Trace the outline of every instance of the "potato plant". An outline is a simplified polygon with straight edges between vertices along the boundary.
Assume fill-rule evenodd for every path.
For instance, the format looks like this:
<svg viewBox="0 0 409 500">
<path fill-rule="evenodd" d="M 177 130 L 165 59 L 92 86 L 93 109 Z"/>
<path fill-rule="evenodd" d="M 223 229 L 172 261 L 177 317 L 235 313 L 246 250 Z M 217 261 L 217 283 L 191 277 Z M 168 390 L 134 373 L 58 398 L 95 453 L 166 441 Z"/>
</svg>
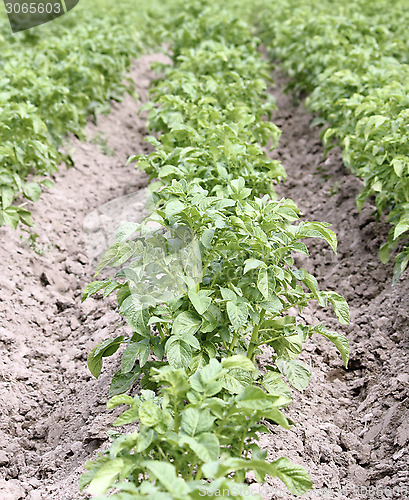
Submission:
<svg viewBox="0 0 409 500">
<path fill-rule="evenodd" d="M 88 364 L 95 377 L 99 375 L 103 357 L 108 355 L 122 343 L 126 345 L 121 369 L 113 380 L 111 394 L 123 390 L 127 378 L 130 385 L 146 364 L 151 351 L 161 360 L 165 354 L 169 363 L 176 368 L 199 367 L 214 357 L 227 356 L 242 350 L 251 360 L 262 344 L 271 345 L 277 353 L 276 364 L 282 372 L 288 373 L 294 386 L 303 388 L 308 382 L 308 369 L 294 359 L 301 351 L 303 342 L 315 332 L 322 333 L 335 343 L 347 363 L 347 341 L 342 335 L 328 332 L 324 328 L 309 327 L 287 313 L 290 308 L 297 307 L 301 310 L 312 300 L 317 300 L 323 306 L 331 303 L 339 320 L 344 324 L 348 322 L 348 308 L 343 298 L 336 293 L 319 291 L 316 279 L 303 269 L 295 269 L 292 256 L 297 252 L 308 254 L 307 248 L 301 240 L 310 236 L 318 236 L 325 239 L 335 251 L 335 236 L 326 224 L 302 222 L 297 225 L 292 223 L 298 219 L 298 209 L 291 200 L 272 201 L 265 197 L 252 199 L 243 179 L 239 178 L 228 187 L 224 198 L 212 197 L 196 182 L 174 181 L 155 196 L 157 209 L 141 226 L 129 225 L 119 229 L 116 242 L 102 258 L 98 271 L 105 265 L 122 267 L 114 277 L 91 283 L 84 291 L 84 299 L 91 293 L 102 290 L 107 294 L 117 289 L 119 310 L 134 333 L 132 337 L 107 340 L 90 354 Z M 143 290 L 138 285 L 144 277 L 156 274 L 151 268 L 154 251 L 149 248 L 144 259 L 140 244 L 141 235 L 146 240 L 147 229 L 153 220 L 162 227 L 185 228 L 195 236 L 200 252 L 201 273 L 194 279 L 191 273 L 180 270 L 181 288 L 168 303 L 156 302 L 155 287 Z M 136 232 L 136 238 L 124 239 L 126 230 Z M 165 239 L 159 232 L 160 244 L 164 247 Z M 175 279 L 170 269 L 167 274 L 171 281 Z M 169 261 L 170 252 L 164 257 Z"/>
<path fill-rule="evenodd" d="M 196 498 L 200 496 L 215 496 L 211 493 L 221 489 L 240 499 L 251 494 L 244 482 L 246 470 L 253 470 L 261 483 L 267 475 L 281 479 L 293 494 L 302 494 L 311 488 L 311 482 L 305 470 L 284 458 L 280 458 L 271 463 L 265 462 L 266 452 L 261 450 L 256 442 L 258 433 L 267 431 L 265 424 L 280 425 L 288 429 L 291 423 L 279 409 L 289 403 L 289 397 L 272 388 L 267 392 L 257 385 L 248 385 L 235 396 L 225 390 L 225 381 L 236 368 L 249 373 L 254 372 L 254 364 L 243 356 L 226 357 L 221 363 L 213 359 L 190 377 L 185 370 L 164 366 L 158 369 L 153 368 L 150 378 L 161 387 L 159 393 L 143 389 L 140 394 L 133 397 L 126 395 L 114 396 L 108 403 L 109 408 L 127 404 L 129 408 L 119 416 L 114 425 L 119 426 L 139 422 L 139 428 L 131 433 L 117 437 L 108 452 L 101 454 L 97 460 L 86 465 L 89 471 L 81 477 L 81 488 L 89 485 L 88 491 L 95 494 L 103 494 L 113 487 L 118 492 L 109 498 L 134 499 L 147 497 L 175 499 Z"/>
<path fill-rule="evenodd" d="M 157 147 L 157 152 L 146 156 L 131 157 L 130 161 L 138 160 L 138 166 L 146 171 L 152 179 L 160 178 L 163 184 L 175 179 L 196 180 L 213 193 L 221 195 L 225 187 L 240 176 L 246 181 L 246 185 L 254 190 L 253 194 L 260 193 L 275 197 L 273 184 L 286 176 L 280 162 L 268 159 L 257 144 L 276 146 L 280 135 L 279 129 L 272 123 L 261 118 L 265 115 L 270 115 L 275 106 L 265 93 L 268 66 L 257 54 L 254 42 L 245 46 L 230 46 L 211 40 L 205 40 L 195 49 L 191 48 L 179 56 L 176 67 L 167 66 L 165 79 L 157 83 L 151 92 L 153 100 L 148 107 L 152 109 L 148 122 L 152 130 L 162 134 L 157 138 L 151 137 L 150 141 Z"/>
<path fill-rule="evenodd" d="M 104 254 L 95 273 L 107 276 L 86 286 L 82 300 L 101 291 L 104 297 L 116 292 L 119 311 L 133 333 L 104 340 L 91 351 L 87 363 L 94 376 L 100 376 L 104 357 L 114 355 L 122 345 L 121 366 L 110 383 L 111 407 L 126 403 L 129 407 L 116 423 L 138 425 L 137 431 L 117 437 L 105 454 L 87 464 L 88 471 L 80 481 L 91 493 L 123 498 L 200 498 L 203 487 L 212 497 L 220 485 L 225 485 L 235 498 L 242 498 L 245 490 L 233 490 L 236 482 L 244 487 L 245 471 L 253 470 L 261 483 L 266 475 L 281 478 L 293 493 L 300 495 L 312 486 L 304 469 L 282 457 L 270 464 L 257 444 L 257 432 L 267 431 L 262 422 L 267 420 L 286 427 L 292 424 L 280 410 L 291 401 L 291 389 L 304 390 L 311 376 L 309 368 L 297 359 L 305 342 L 316 332 L 333 342 L 347 365 L 349 352 L 347 339 L 341 334 L 327 330 L 324 325 L 308 325 L 298 313 L 314 299 L 322 306 L 331 305 L 341 324 L 350 322 L 347 302 L 334 291 L 319 291 L 316 278 L 294 264 L 295 253 L 309 254 L 304 238 L 321 237 L 336 251 L 336 237 L 325 222 L 299 222 L 299 211 L 292 200 L 277 200 L 272 185 L 284 176 L 282 165 L 268 160 L 260 145 L 275 144 L 280 132 L 264 118 L 273 105 L 265 99 L 265 83 L 258 74 L 266 68 L 248 25 L 220 6 L 198 2 L 187 8 L 168 25 L 173 66 L 165 70 L 164 78 L 155 82 L 149 122 L 157 137 L 150 139 L 157 151 L 143 157 L 131 157 L 155 179 L 150 214 L 141 224 L 126 223 L 118 229 L 115 242 Z M 262 346 L 272 346 L 271 361 L 262 374 L 255 368 Z M 125 394 L 141 377 L 142 392 L 133 398 Z"/>
<path fill-rule="evenodd" d="M 318 116 L 314 123 L 325 125 L 321 136 L 328 150 L 336 144 L 342 145 L 344 162 L 365 184 L 357 199 L 358 209 L 370 197 L 374 197 L 378 217 L 386 212 L 392 226 L 388 239 L 380 248 L 379 257 L 385 263 L 389 260 L 391 250 L 398 246 L 399 251 L 395 259 L 393 283 L 397 281 L 409 263 L 409 247 L 407 242 L 409 226 L 409 160 L 408 137 L 408 34 L 401 28 L 409 18 L 409 7 L 402 1 L 391 10 L 385 1 L 373 3 L 365 0 L 341 1 L 335 7 L 333 2 L 311 2 L 307 4 L 301 0 L 279 1 L 274 4 L 274 16 L 269 1 L 258 4 L 260 35 L 274 57 L 291 78 L 290 87 L 310 93 L 306 103 Z"/>
<path fill-rule="evenodd" d="M 158 21 L 158 11 L 149 15 L 149 4 L 142 2 L 136 10 L 132 2 L 127 1 L 113 6 L 107 2 L 84 2 L 66 16 L 39 28 L 11 35 L 9 26 L 2 26 L 0 39 L 2 70 L 0 87 L 0 226 L 4 224 L 16 228 L 20 222 L 31 227 L 33 223 L 27 206 L 27 200 L 38 201 L 43 189 L 52 187 L 51 177 L 63 160 L 69 167 L 72 163 L 68 154 L 63 153 L 61 146 L 68 132 L 85 139 L 83 128 L 89 116 L 110 110 L 110 100 L 121 98 L 126 87 L 122 80 L 134 57 L 140 54 L 142 47 L 153 45 L 156 32 L 155 25 Z M 131 29 L 136 23 L 140 24 L 138 30 Z"/>
</svg>

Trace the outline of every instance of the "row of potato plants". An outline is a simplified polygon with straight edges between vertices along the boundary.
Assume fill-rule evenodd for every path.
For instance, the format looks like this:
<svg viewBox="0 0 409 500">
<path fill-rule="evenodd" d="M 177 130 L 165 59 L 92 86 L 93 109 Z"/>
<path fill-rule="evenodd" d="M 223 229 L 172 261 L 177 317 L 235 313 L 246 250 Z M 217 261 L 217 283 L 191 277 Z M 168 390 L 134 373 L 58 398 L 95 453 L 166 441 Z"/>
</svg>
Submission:
<svg viewBox="0 0 409 500">
<path fill-rule="evenodd" d="M 100 260 L 96 274 L 110 271 L 106 278 L 89 284 L 84 290 L 83 300 L 102 291 L 104 297 L 116 291 L 119 311 L 132 333 L 104 340 L 92 350 L 87 363 L 95 378 L 101 373 L 104 358 L 120 352 L 121 365 L 111 382 L 109 408 L 129 405 L 113 425 L 131 424 L 131 432 L 117 435 L 107 450 L 85 465 L 88 470 L 81 478 L 80 487 L 101 498 L 136 499 L 140 498 L 183 499 L 225 495 L 240 499 L 250 495 L 245 472 L 252 471 L 260 484 L 269 476 L 281 479 L 293 494 L 303 494 L 313 486 L 305 469 L 282 457 L 270 462 L 258 443 L 258 436 L 276 425 L 288 428 L 295 424 L 281 411 L 291 402 L 291 387 L 301 391 L 307 386 L 311 375 L 309 367 L 297 359 L 306 343 L 315 332 L 333 342 L 347 366 L 349 353 L 348 341 L 342 334 L 327 330 L 323 324 L 308 325 L 297 313 L 314 300 L 324 307 L 331 304 L 341 325 L 349 322 L 348 306 L 342 296 L 332 291 L 319 291 L 315 277 L 294 265 L 294 253 L 309 254 L 303 238 L 323 237 L 335 252 L 337 239 L 326 223 L 299 221 L 299 211 L 291 199 L 277 200 L 272 184 L 285 176 L 281 165 L 267 157 L 261 146 L 278 143 L 279 130 L 265 118 L 275 107 L 266 92 L 269 67 L 257 50 L 259 44 L 246 23 L 236 17 L 226 6 L 196 2 L 168 21 L 167 37 L 172 64 L 160 66 L 163 76 L 154 83 L 148 123 L 157 136 L 148 138 L 157 149 L 148 155 L 130 158 L 152 177 L 152 211 L 142 223 L 124 223 L 117 231 L 116 240 Z M 256 365 L 263 346 L 272 348 L 270 362 L 260 370 Z M 141 390 L 133 397 L 125 393 L 140 381 Z"/>
<path fill-rule="evenodd" d="M 395 284 L 409 263 L 409 246 L 407 242 L 409 226 L 409 134 L 408 126 L 409 110 L 409 37 L 404 27 L 409 19 L 409 10 L 406 2 L 397 2 L 392 9 L 387 1 L 371 2 L 367 0 L 341 1 L 335 5 L 330 1 L 306 3 L 302 0 L 280 0 L 274 4 L 274 15 L 268 15 L 272 5 L 262 0 L 259 6 L 260 35 L 274 59 L 280 61 L 280 67 L 291 76 L 290 88 L 309 92 L 307 106 L 319 116 L 314 123 L 324 126 L 322 138 L 327 150 L 337 144 L 342 145 L 344 163 L 355 174 L 363 180 L 364 186 L 357 199 L 358 209 L 370 197 L 374 197 L 377 216 L 388 213 L 388 221 L 392 224 L 387 241 L 380 247 L 379 256 L 383 263 L 389 262 L 391 250 L 398 246 L 393 278 Z"/>
<path fill-rule="evenodd" d="M 68 166 L 72 164 L 71 157 L 60 148 L 68 133 L 74 134 L 82 139 L 86 139 L 83 129 L 90 115 L 108 111 L 110 99 L 120 100 L 126 86 L 122 80 L 133 58 L 140 55 L 142 48 L 154 44 L 155 26 L 165 9 L 155 9 L 155 2 L 142 2 L 135 10 L 134 3 L 128 0 L 115 5 L 105 0 L 96 3 L 83 0 L 74 10 L 51 23 L 21 33 L 11 34 L 6 14 L 0 28 L 1 67 L 0 90 L 0 225 L 6 224 L 16 229 L 19 222 L 29 226 L 33 224 L 27 201 L 38 201 L 43 189 L 52 187 L 51 177 L 63 160 Z"/>
</svg>

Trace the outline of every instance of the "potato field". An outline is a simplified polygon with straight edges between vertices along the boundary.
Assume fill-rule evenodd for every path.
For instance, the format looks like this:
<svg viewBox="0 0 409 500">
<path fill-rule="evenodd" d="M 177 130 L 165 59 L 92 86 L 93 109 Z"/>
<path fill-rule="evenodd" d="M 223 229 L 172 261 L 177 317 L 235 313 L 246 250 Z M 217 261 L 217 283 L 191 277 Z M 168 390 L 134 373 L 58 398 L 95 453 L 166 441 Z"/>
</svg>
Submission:
<svg viewBox="0 0 409 500">
<path fill-rule="evenodd" d="M 408 499 L 409 495 L 409 33 L 409 2 L 358 0 L 242 0 L 60 1 L 29 2 L 5 0 L 0 22 L 0 350 L 0 500 L 152 499 L 177 500 L 222 497 L 241 499 L 278 500 L 300 497 L 310 500 Z M 21 12 L 47 12 L 48 5 L 62 13 L 52 20 L 15 25 Z"/>
</svg>

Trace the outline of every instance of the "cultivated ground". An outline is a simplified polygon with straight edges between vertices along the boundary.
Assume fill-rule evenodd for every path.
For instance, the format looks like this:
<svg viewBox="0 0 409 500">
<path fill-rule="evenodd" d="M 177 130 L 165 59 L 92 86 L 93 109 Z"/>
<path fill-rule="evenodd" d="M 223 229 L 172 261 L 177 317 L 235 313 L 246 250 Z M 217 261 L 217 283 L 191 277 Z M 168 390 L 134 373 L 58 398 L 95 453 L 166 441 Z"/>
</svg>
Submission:
<svg viewBox="0 0 409 500">
<path fill-rule="evenodd" d="M 137 102 L 129 96 L 121 103 L 115 103 L 110 114 L 87 126 L 88 142 L 70 141 L 75 168 L 61 170 L 55 177 L 55 188 L 32 207 L 38 235 L 35 245 L 38 254 L 24 240 L 27 234 L 0 227 L 2 271 L 0 277 L 0 439 L 3 444 L 0 459 L 4 480 L 0 482 L 0 499 L 69 500 L 79 498 L 77 483 L 84 462 L 106 442 L 114 415 L 106 410 L 108 383 L 116 362 L 108 360 L 99 380 L 93 379 L 86 366 L 86 357 L 95 344 L 117 331 L 119 317 L 114 310 L 114 301 L 89 299 L 81 306 L 80 299 L 82 288 L 92 280 L 93 245 L 101 236 L 98 225 L 90 214 L 109 201 L 134 193 L 135 208 L 144 196 L 147 179 L 131 166 L 124 166 L 129 155 L 146 151 L 144 117 L 137 114 L 142 102 L 146 102 L 151 62 L 164 56 L 143 56 L 131 72 L 140 98 Z M 353 200 L 361 184 L 343 168 L 339 150 L 333 150 L 327 159 L 323 159 L 318 130 L 310 128 L 311 115 L 282 92 L 285 83 L 278 73 L 276 94 L 278 109 L 274 121 L 283 131 L 279 149 L 272 154 L 283 161 L 289 179 L 278 189 L 279 195 L 291 197 L 300 207 L 306 219 L 331 222 L 339 238 L 338 257 L 319 240 L 310 242 L 311 258 L 298 262 L 319 278 L 320 286 L 342 293 L 350 303 L 352 324 L 344 329 L 352 346 L 350 368 L 345 370 L 336 351 L 325 339 L 315 338 L 306 349 L 303 360 L 311 365 L 313 373 L 311 384 L 303 394 L 297 395 L 287 414 L 298 424 L 292 431 L 272 429 L 272 434 L 260 440 L 272 459 L 283 454 L 306 466 L 317 489 L 304 498 L 327 499 L 406 498 L 405 487 L 409 490 L 409 388 L 409 280 L 405 277 L 391 288 L 392 265 L 383 266 L 377 258 L 377 250 L 388 229 L 387 225 L 374 219 L 372 205 L 368 202 L 360 215 Z M 303 317 L 340 329 L 330 311 L 309 309 Z M 275 481 L 261 490 L 266 499 L 290 498 Z"/>
</svg>

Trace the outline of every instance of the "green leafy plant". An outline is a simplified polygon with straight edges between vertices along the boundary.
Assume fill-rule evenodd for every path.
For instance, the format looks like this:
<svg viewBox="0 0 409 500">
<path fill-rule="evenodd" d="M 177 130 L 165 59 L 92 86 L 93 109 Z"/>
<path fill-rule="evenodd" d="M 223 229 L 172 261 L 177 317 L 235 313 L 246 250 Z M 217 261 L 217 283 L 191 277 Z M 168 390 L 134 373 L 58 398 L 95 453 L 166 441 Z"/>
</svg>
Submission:
<svg viewBox="0 0 409 500">
<path fill-rule="evenodd" d="M 63 161 L 69 166 L 73 164 L 69 155 L 62 153 L 61 147 L 69 132 L 85 140 L 83 128 L 89 116 L 110 110 L 110 100 L 120 100 L 126 88 L 122 80 L 134 57 L 140 54 L 142 47 L 152 46 L 156 42 L 155 37 L 159 11 L 149 12 L 156 7 L 154 2 L 143 2 L 135 9 L 133 3 L 128 1 L 113 5 L 106 1 L 96 3 L 84 1 L 71 13 L 41 28 L 11 35 L 9 27 L 0 23 L 1 32 L 0 41 L 2 68 L 0 83 L 0 225 L 6 224 L 15 229 L 19 223 L 29 226 L 33 225 L 26 200 L 37 202 L 43 189 L 52 186 L 50 176 L 57 171 L 58 165 Z M 140 26 L 138 30 L 133 29 L 136 23 Z"/>
<path fill-rule="evenodd" d="M 87 465 L 88 470 L 80 484 L 94 494 L 111 494 L 115 498 L 197 498 L 206 494 L 217 497 L 222 485 L 237 499 L 249 493 L 244 484 L 246 471 L 253 470 L 259 483 L 268 475 L 281 478 L 293 493 L 302 494 L 312 485 L 304 469 L 282 458 L 268 464 L 256 441 L 266 421 L 288 427 L 291 423 L 280 410 L 291 401 L 291 390 L 285 382 L 301 392 L 308 384 L 311 370 L 297 359 L 305 342 L 316 332 L 333 342 L 347 365 L 349 352 L 347 338 L 320 325 L 307 325 L 299 314 L 313 299 L 323 306 L 331 305 L 342 325 L 350 322 L 347 302 L 336 292 L 319 290 L 316 278 L 294 264 L 295 253 L 309 254 L 303 239 L 320 236 L 336 251 L 336 237 L 326 223 L 298 221 L 299 211 L 292 200 L 277 200 L 272 185 L 285 175 L 281 165 L 268 159 L 260 145 L 276 144 L 280 131 L 264 119 L 274 105 L 266 98 L 264 80 L 260 77 L 266 69 L 248 25 L 217 5 L 195 2 L 169 21 L 167 27 L 174 67 L 161 67 L 163 78 L 154 83 L 149 124 L 156 137 L 148 138 L 157 151 L 142 157 L 131 157 L 156 181 L 152 186 L 151 214 L 140 224 L 126 223 L 118 229 L 115 242 L 100 260 L 95 274 L 106 273 L 104 278 L 89 284 L 84 290 L 83 299 L 100 292 L 106 297 L 115 291 L 119 311 L 132 333 L 104 340 L 91 351 L 87 364 L 96 378 L 102 370 L 103 358 L 115 354 L 121 347 L 121 368 L 114 376 L 110 387 L 111 407 L 125 403 L 130 407 L 116 420 L 118 425 L 132 423 L 140 426 L 132 433 L 118 437 L 107 452 Z M 271 346 L 273 354 L 264 374 L 253 369 L 263 346 Z M 136 397 L 125 395 L 140 377 L 142 390 Z"/>
<path fill-rule="evenodd" d="M 224 359 L 221 363 L 213 359 L 189 378 L 186 371 L 168 366 L 153 370 L 150 379 L 161 387 L 159 394 L 149 390 L 142 390 L 140 395 L 132 397 L 123 395 L 113 397 L 108 404 L 109 409 L 124 404 L 130 407 L 119 416 L 114 425 L 121 426 L 137 422 L 140 428 L 114 440 L 109 450 L 85 466 L 90 470 L 81 477 L 81 488 L 88 486 L 88 491 L 95 494 L 105 494 L 114 488 L 117 493 L 109 498 L 138 498 L 153 497 L 175 499 L 196 498 L 225 490 L 236 499 L 251 494 L 244 483 L 246 471 L 254 471 L 259 482 L 264 482 L 266 476 L 276 477 L 282 480 L 293 494 L 302 494 L 312 487 L 311 482 L 304 468 L 296 465 L 284 458 L 280 458 L 271 463 L 265 462 L 266 452 L 259 448 L 257 441 L 259 432 L 268 432 L 265 423 L 290 427 L 291 423 L 279 409 L 290 402 L 287 395 L 271 389 L 267 392 L 257 385 L 250 385 L 234 397 L 225 390 L 227 377 L 236 369 L 249 373 L 254 372 L 254 365 L 242 355 Z"/>
<path fill-rule="evenodd" d="M 322 138 L 327 150 L 337 144 L 342 145 L 344 162 L 364 183 L 364 188 L 356 199 L 359 210 L 367 198 L 374 197 L 378 217 L 386 212 L 392 226 L 387 240 L 380 249 L 379 256 L 383 263 L 388 262 L 391 251 L 398 247 L 392 283 L 397 281 L 409 263 L 409 247 L 407 242 L 409 226 L 409 185 L 408 114 L 408 36 L 401 28 L 409 18 L 408 4 L 399 1 L 392 10 L 384 0 L 375 3 L 364 0 L 330 2 L 305 2 L 301 0 L 287 0 L 274 3 L 274 16 L 269 2 L 259 2 L 258 9 L 260 35 L 274 59 L 279 59 L 281 68 L 292 78 L 289 88 L 310 93 L 306 104 L 318 115 L 315 123 L 324 126 Z"/>
<path fill-rule="evenodd" d="M 148 359 L 152 351 L 160 360 L 166 358 L 172 366 L 194 369 L 208 362 L 210 358 L 231 355 L 237 351 L 244 352 L 252 360 L 261 345 L 271 345 L 280 361 L 278 368 L 285 372 L 289 363 L 304 373 L 308 370 L 293 359 L 301 352 L 303 342 L 314 333 L 321 333 L 334 342 L 347 364 L 348 358 L 348 343 L 342 334 L 329 333 L 321 327 L 308 327 L 287 312 L 295 306 L 301 311 L 313 299 L 323 306 L 331 303 L 340 322 L 344 324 L 349 322 L 348 307 L 344 299 L 336 293 L 319 291 L 316 279 L 303 269 L 295 269 L 292 255 L 298 252 L 309 254 L 302 240 L 313 235 L 323 238 L 336 250 L 335 234 L 324 224 L 303 222 L 297 225 L 293 224 L 298 218 L 298 210 L 291 200 L 271 201 L 266 197 L 251 200 L 243 179 L 239 178 L 229 186 L 229 198 L 210 197 L 198 184 L 174 181 L 156 195 L 157 210 L 140 226 L 128 225 L 118 230 L 116 243 L 109 249 L 101 260 L 98 272 L 106 265 L 113 267 L 123 266 L 116 275 L 90 284 L 84 290 L 83 299 L 103 289 L 105 297 L 116 289 L 119 309 L 133 332 L 131 336 L 104 341 L 91 352 L 88 363 L 93 374 L 98 377 L 101 367 L 102 357 L 113 354 L 122 342 L 126 345 L 121 369 L 113 380 L 111 395 L 122 388 L 127 376 L 131 385 L 145 365 L 149 366 Z M 161 295 L 158 303 L 155 294 L 160 288 L 156 281 L 149 281 L 149 288 L 139 288 L 143 278 L 159 271 L 150 269 L 158 246 L 150 247 L 146 255 L 140 250 L 141 235 L 146 235 L 153 221 L 163 227 L 183 228 L 195 237 L 200 253 L 201 271 L 194 280 L 191 273 L 182 274 L 183 268 L 179 269 L 178 286 L 171 300 L 165 301 Z M 168 271 L 167 276 L 175 287 L 177 283 L 173 273 Z M 159 244 L 163 248 L 165 237 L 159 232 Z M 178 254 L 177 258 L 189 259 L 189 255 Z M 169 263 L 170 251 L 164 258 Z M 118 377 L 121 382 L 117 388 Z"/>
</svg>

